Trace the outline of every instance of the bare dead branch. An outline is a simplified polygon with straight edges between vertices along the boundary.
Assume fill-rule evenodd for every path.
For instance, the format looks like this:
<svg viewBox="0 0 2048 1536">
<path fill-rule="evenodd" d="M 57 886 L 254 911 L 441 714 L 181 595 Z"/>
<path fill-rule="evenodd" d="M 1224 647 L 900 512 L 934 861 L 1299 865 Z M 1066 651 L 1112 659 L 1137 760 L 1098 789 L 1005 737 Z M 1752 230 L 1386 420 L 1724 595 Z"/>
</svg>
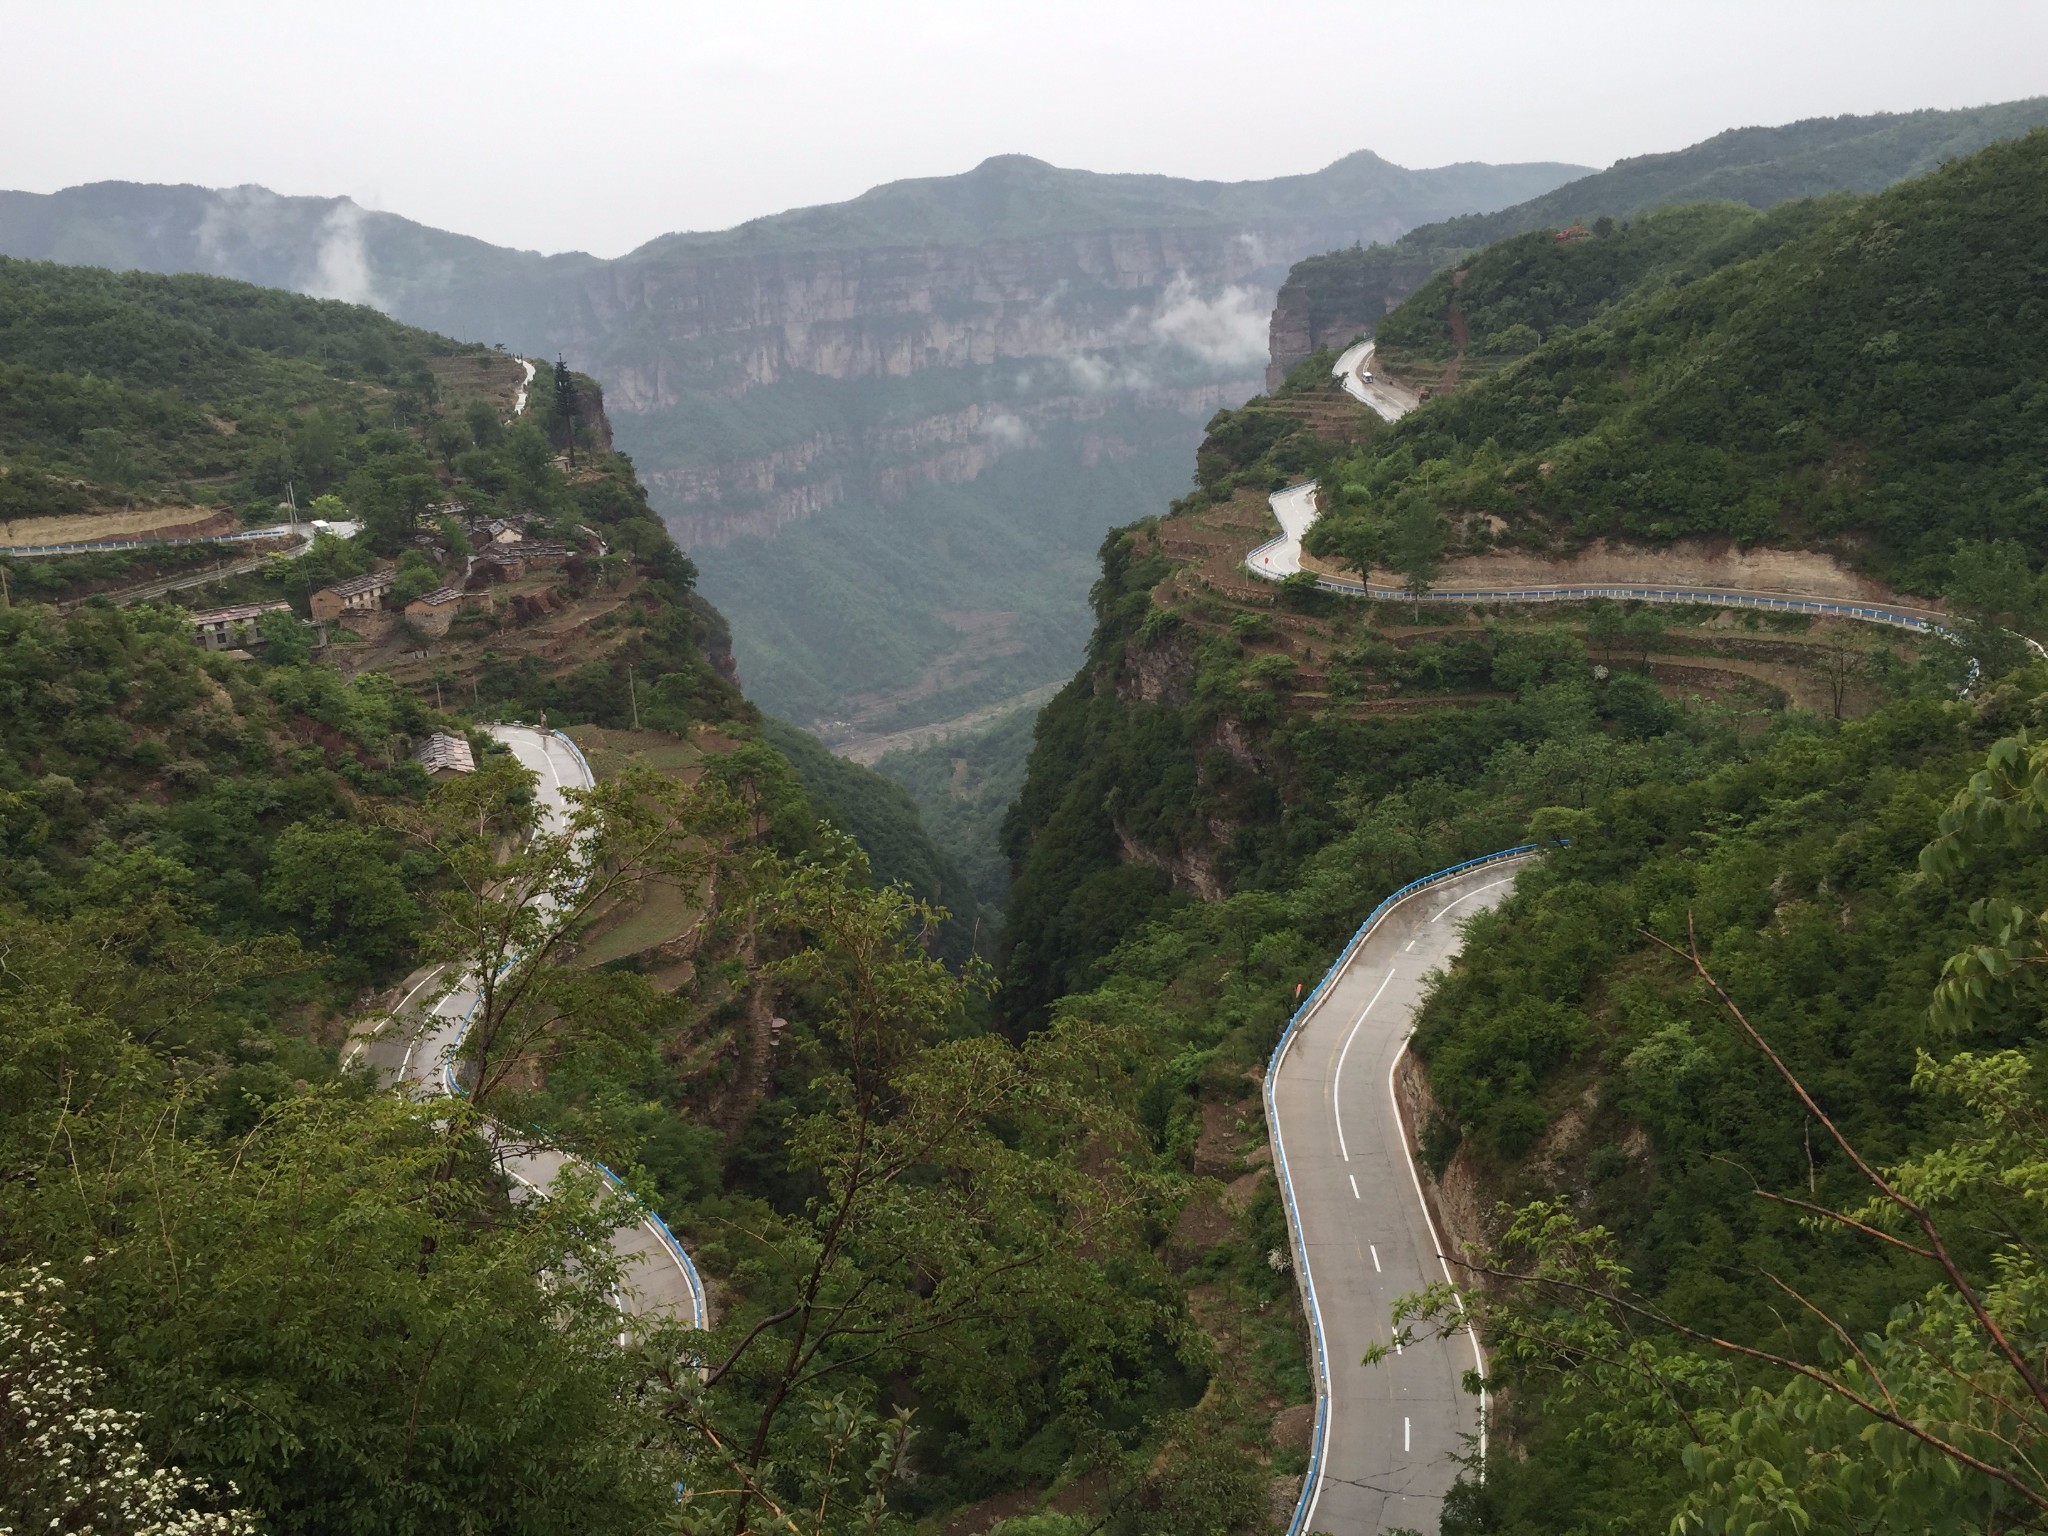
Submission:
<svg viewBox="0 0 2048 1536">
<path fill-rule="evenodd" d="M 1993 1319 L 1949 1252 L 1930 1213 L 1906 1197 L 1865 1160 L 1853 1144 L 1810 1095 L 1803 1083 L 1750 1021 L 1705 964 L 1699 950 L 1695 927 L 1688 913 L 1688 949 L 1682 950 L 1646 929 L 1640 931 L 1657 944 L 1688 961 L 1698 976 L 1711 988 L 1752 1046 L 1762 1054 L 1790 1087 L 1807 1110 L 1884 1199 L 1913 1217 L 1925 1236 L 1934 1259 L 1999 1352 L 2043 1408 L 2048 1410 L 2048 1386 Z"/>
<path fill-rule="evenodd" d="M 1902 1415 L 1885 1409 L 1832 1375 L 1791 1358 L 1737 1343 L 1690 1327 L 1625 1298 L 1595 1287 L 1551 1276 L 1527 1275 L 1472 1263 L 1453 1257 L 1450 1261 L 1474 1272 L 1524 1285 L 1554 1286 L 1596 1299 L 1649 1320 L 1682 1336 L 1739 1356 L 1769 1364 L 1812 1381 L 1883 1422 L 1890 1424 L 1945 1456 L 2005 1484 L 2038 1510 L 2048 1513 L 2048 1496 L 2034 1489 L 2013 1474 L 1970 1454 Z"/>
</svg>

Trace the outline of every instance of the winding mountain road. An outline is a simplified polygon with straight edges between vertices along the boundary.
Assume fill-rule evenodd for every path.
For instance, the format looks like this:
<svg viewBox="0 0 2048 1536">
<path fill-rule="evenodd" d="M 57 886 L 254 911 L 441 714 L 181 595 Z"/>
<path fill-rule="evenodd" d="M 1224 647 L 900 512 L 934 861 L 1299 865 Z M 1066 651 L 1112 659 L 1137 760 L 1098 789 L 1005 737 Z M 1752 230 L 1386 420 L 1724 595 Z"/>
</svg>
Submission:
<svg viewBox="0 0 2048 1536">
<path fill-rule="evenodd" d="M 1316 500 L 1317 482 L 1307 481 L 1286 487 L 1269 495 L 1269 504 L 1283 530 L 1281 538 L 1262 545 L 1247 556 L 1247 565 L 1255 574 L 1278 581 L 1301 571 L 1301 540 L 1318 516 Z"/>
<path fill-rule="evenodd" d="M 350 1060 L 359 1055 L 396 1087 L 424 1098 L 461 1091 L 455 1077 L 456 1056 L 481 992 L 473 972 L 443 991 L 444 967 L 420 974 L 393 1013 L 393 1026 L 353 1048 Z M 613 1232 L 612 1245 L 621 1262 L 619 1304 L 629 1315 L 677 1317 L 696 1327 L 708 1326 L 708 1300 L 691 1260 L 658 1215 L 646 1211 L 640 1220 Z M 500 724 L 488 728 L 534 775 L 543 828 L 557 822 L 568 813 L 567 790 L 588 788 L 595 781 L 581 752 L 562 734 L 524 725 Z M 573 1158 L 536 1137 L 528 1141 L 502 1128 L 492 1134 L 493 1145 L 505 1174 L 520 1184 L 544 1195 Z M 620 1183 L 610 1170 L 597 1165 L 600 1173 L 616 1186 Z M 416 1003 L 424 994 L 431 1004 Z"/>
<path fill-rule="evenodd" d="M 1374 341 L 1367 339 L 1355 343 L 1339 357 L 1333 369 L 1346 393 L 1373 410 L 1388 422 L 1396 421 L 1419 405 L 1421 397 L 1405 387 L 1373 374 Z"/>
<path fill-rule="evenodd" d="M 1665 586 L 1612 583 L 1586 584 L 1531 584 L 1434 588 L 1418 594 L 1401 587 L 1371 585 L 1357 578 L 1317 573 L 1316 587 L 1347 596 L 1423 604 L 1578 602 L 1601 599 L 1666 604 L 1689 604 L 1811 614 L 1880 624 L 1926 633 L 1944 633 L 1948 615 L 1941 610 L 1894 603 L 1836 598 L 1816 594 L 1679 584 Z M 1247 552 L 1243 564 L 1252 575 L 1276 582 L 1303 569 L 1301 540 L 1318 516 L 1316 482 L 1309 481 L 1274 492 L 1268 500 L 1283 533 Z M 2048 650 L 2026 636 L 2018 636 L 2038 656 L 2048 657 Z"/>
<path fill-rule="evenodd" d="M 1267 1109 L 1303 1295 L 1313 1335 L 1318 1408 L 1310 1469 L 1289 1532 L 1363 1536 L 1399 1527 L 1435 1531 L 1443 1497 L 1461 1470 L 1456 1458 L 1484 1448 L 1481 1404 L 1461 1389 L 1462 1373 L 1482 1364 L 1475 1340 L 1417 1341 L 1373 1369 L 1359 1363 L 1368 1346 L 1388 1341 L 1394 1299 L 1449 1275 L 1392 1094 L 1394 1069 L 1407 1043 L 1428 976 L 1459 953 L 1464 919 L 1503 900 L 1533 850 L 1515 850 L 1405 887 L 1377 910 L 1290 1025 L 1267 1075 Z"/>
</svg>

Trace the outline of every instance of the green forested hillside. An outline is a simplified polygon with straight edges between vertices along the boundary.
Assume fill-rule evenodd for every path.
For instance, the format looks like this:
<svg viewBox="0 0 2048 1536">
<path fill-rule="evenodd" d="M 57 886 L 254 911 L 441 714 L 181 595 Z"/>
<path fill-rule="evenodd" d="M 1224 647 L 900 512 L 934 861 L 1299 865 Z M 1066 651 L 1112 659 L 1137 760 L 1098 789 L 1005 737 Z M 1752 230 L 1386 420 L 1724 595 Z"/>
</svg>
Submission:
<svg viewBox="0 0 2048 1536">
<path fill-rule="evenodd" d="M 1393 242 L 1315 256 L 1295 265 L 1280 293 L 1279 310 L 1294 321 L 1293 349 L 1275 352 L 1269 382 L 1275 382 L 1319 344 L 1341 348 L 1356 334 L 1371 334 L 1385 310 L 1471 253 L 1519 234 L 1607 217 L 1619 220 L 1676 204 L 1725 200 L 1760 209 L 1837 192 L 1872 193 L 2048 123 L 2048 96 L 1969 109 L 1810 119 L 1780 126 L 1731 129 L 1680 151 L 1632 157 L 1510 207 L 1419 226 Z"/>
<path fill-rule="evenodd" d="M 1000 832 L 1003 818 L 1022 786 L 1037 710 L 1027 708 L 1014 712 L 986 728 L 914 749 L 890 752 L 876 763 L 876 771 L 902 785 L 909 793 L 935 842 L 949 852 L 990 915 L 1000 912 L 1008 892 L 1008 868 L 1002 854 Z"/>
<path fill-rule="evenodd" d="M 1191 495 L 1105 541 L 1095 630 L 1081 675 L 1041 714 L 1028 779 L 1004 831 L 1015 874 L 1005 931 L 1004 1000 L 1016 1021 L 1129 1018 L 1182 1043 L 1169 1121 L 1255 1112 L 1252 1087 L 1297 995 L 1388 890 L 1455 859 L 1531 840 L 1550 845 L 1431 993 L 1412 1041 L 1435 1101 L 1417 1127 L 1417 1159 L 1457 1222 L 1452 1247 L 1499 1278 L 1413 1298 L 1400 1315 L 1418 1331 L 1480 1321 L 1496 1396 L 1492 1455 L 1445 1506 L 1452 1536 L 1658 1530 L 2000 1532 L 2039 1529 L 2048 1498 L 2032 1456 L 2048 1414 L 2032 1360 L 2042 1340 L 2038 963 L 2043 919 L 2039 734 L 2048 676 L 2035 662 L 2001 680 L 1991 633 L 1909 647 L 1849 625 L 1675 608 L 1371 605 L 1240 574 L 1242 554 L 1272 532 L 1266 493 L 1310 475 L 1325 484 L 1329 549 L 1425 578 L 1445 553 L 1488 548 L 1474 512 L 1502 518 L 1505 539 L 1556 550 L 1589 536 L 1719 532 L 1827 543 L 1920 590 L 1974 584 L 2006 623 L 2039 611 L 2038 307 L 2048 135 L 2034 134 L 1859 202 L 1750 213 L 1682 208 L 1568 244 L 1516 238 L 1469 263 L 1473 344 L 1525 325 L 1542 343 L 1503 371 L 1386 429 L 1332 389 L 1325 352 L 1273 393 L 1212 420 Z M 1739 486 L 1755 527 L 1681 520 L 1672 507 L 1727 507 Z M 1419 349 L 1449 340 L 1422 302 L 1400 317 Z"/>
<path fill-rule="evenodd" d="M 1953 879 L 1922 878 L 1916 865 L 1944 810 L 2000 732 L 2039 720 L 2045 698 L 2039 673 L 1975 704 L 1894 706 L 1829 736 L 1795 737 L 1687 785 L 1642 785 L 1539 825 L 1570 840 L 1519 881 L 1512 902 L 1474 923 L 1461 966 L 1436 989 L 1414 1036 L 1440 1107 L 1422 1142 L 1438 1169 L 1460 1153 L 1503 1200 L 1565 1200 L 1576 1221 L 1606 1229 L 1635 1301 L 1698 1331 L 1838 1367 L 1840 1339 L 1891 1336 L 1901 1355 L 1886 1361 L 1910 1413 L 1956 1413 L 1941 1391 L 1922 1401 L 1904 1356 L 1950 1346 L 1915 1336 L 1917 1313 L 1941 1309 L 1939 1268 L 1813 1213 L 1860 1206 L 1872 1182 L 1800 1107 L 1786 1079 L 1702 994 L 1687 960 L 1660 945 L 1698 942 L 1701 961 L 1864 1160 L 1891 1169 L 1971 1131 L 1965 1094 L 1933 1092 L 1934 1062 L 1966 1048 L 2036 1060 L 2042 1043 L 2034 999 L 1999 998 L 1964 1039 L 1930 1021 L 1929 1006 L 1949 956 L 1984 941 L 1970 903 L 1991 892 L 2033 911 L 2048 902 L 2036 838 L 2025 836 Z M 1612 1408 L 1616 1384 L 1573 1378 L 1566 1354 L 1506 1345 L 1516 1431 L 1532 1454 L 1505 1462 L 1446 1511 L 1447 1532 L 1608 1528 L 1689 1496 L 1694 1509 L 1725 1508 L 1739 1493 L 1674 1455 L 1646 1460 L 1589 1419 Z M 1843 1447 L 1817 1465 L 1753 1429 L 1733 1412 L 1745 1389 L 1786 1387 L 1785 1373 L 1678 1340 L 1679 1356 L 1701 1366 L 1667 1401 L 1624 1409 L 1675 1451 L 1689 1413 L 1723 1447 L 1774 1465 L 1810 1510 L 1891 1528 L 1923 1505 L 1927 1467 L 1911 1455 L 1835 1487 Z M 1926 1185 L 1973 1286 L 1996 1289 L 1996 1271 L 2038 1263 L 2039 1213 L 2027 1199 L 1980 1205 L 1961 1170 L 1951 1183 Z M 1928 1530 L 2028 1529 L 2025 1500 L 1966 1478 Z M 2040 1316 L 2014 1311 L 2009 1326 L 2038 1329 Z M 1946 1368 L 1968 1370 L 1961 1339 Z"/>
<path fill-rule="evenodd" d="M 1328 551 L 1371 542 L 1370 526 L 1389 518 L 1489 514 L 1506 521 L 1506 541 L 1562 551 L 1599 535 L 1658 541 L 1689 534 L 1828 546 L 1907 590 L 1935 593 L 1951 580 L 1957 541 L 2015 541 L 2035 565 L 2048 545 L 2048 496 L 2039 380 L 2048 356 L 2040 251 L 2048 226 L 2048 130 L 1992 148 L 1860 203 L 1777 249 L 1644 299 L 1552 340 L 1500 376 L 1413 414 L 1343 473 L 1362 489 L 1356 506 L 1316 529 L 1315 547 Z"/>
<path fill-rule="evenodd" d="M 513 364 L 342 308 L 237 289 L 7 266 L 5 484 L 256 511 L 281 479 L 364 515 L 369 531 L 221 589 L 288 599 L 387 550 L 437 580 L 414 541 L 446 499 L 521 516 L 583 551 L 453 639 L 339 634 L 324 655 L 286 618 L 248 655 L 201 652 L 173 603 L 39 602 L 92 585 L 90 561 L 12 590 L 0 635 L 0 1525 L 233 1531 L 857 1531 L 1210 1536 L 1267 1531 L 1305 1471 L 1312 1376 L 1260 1110 L 1261 1072 L 1296 999 L 1389 889 L 1458 858 L 1529 840 L 1547 848 L 1429 996 L 1412 1043 L 1434 1099 L 1415 1136 L 1457 1254 L 1496 1282 L 1401 1304 L 1413 1328 L 1482 1326 L 1496 1397 L 1489 1462 L 1445 1503 L 1447 1534 L 1886 1531 L 1981 1536 L 2042 1529 L 2048 1406 L 2039 967 L 2048 950 L 2048 666 L 1946 638 L 1714 609 L 1369 603 L 1244 572 L 1280 486 L 1321 478 L 1334 548 L 1414 574 L 1499 535 L 1550 550 L 1599 534 L 1725 533 L 1830 542 L 1902 582 L 1973 584 L 2002 623 L 2039 612 L 2041 193 L 2048 136 L 2036 134 L 1850 206 L 1677 209 L 1558 248 L 1520 240 L 1471 263 L 1463 286 L 1500 373 L 1389 428 L 1333 386 L 1326 356 L 1209 426 L 1188 495 L 1104 540 L 1083 669 L 1035 721 L 1028 773 L 1001 832 L 1013 873 L 996 977 L 933 952 L 927 891 L 961 888 L 896 787 L 766 725 L 733 684 L 719 625 L 606 430 L 592 381 L 572 423 L 542 395 L 508 428 Z M 488 1116 L 618 1170 L 687 1243 L 711 1284 L 711 1327 L 621 1326 L 608 1232 L 633 1212 L 588 1181 L 525 1199 L 479 1133 Z M 440 966 L 533 984 L 528 1003 L 479 1002 L 468 1096 L 417 1104 L 373 1079 L 374 1025 Z M 593 732 L 592 846 L 540 836 L 526 779 L 479 726 L 541 712 Z M 546 932 L 535 888 L 593 902 L 547 937 L 564 962 L 497 968 L 491 934 Z M 470 732 L 480 771 L 433 783 L 408 754 L 427 729 Z M 1402 317 L 1418 349 L 1443 346 L 1425 305 Z"/>
<path fill-rule="evenodd" d="M 798 721 L 833 722 L 859 708 L 863 730 L 882 733 L 957 717 L 1044 686 L 1074 665 L 1085 626 L 1091 550 L 1107 521 L 1140 516 L 1181 473 L 1188 423 L 1113 407 L 1081 429 L 1060 427 L 1035 446 L 1007 455 L 968 483 L 923 486 L 895 505 L 851 508 L 726 546 L 705 577 L 705 593 L 724 610 L 749 615 L 738 653 L 741 672 L 763 705 Z M 1085 429 L 1117 430 L 1135 451 L 1115 462 L 1084 469 Z M 931 579 L 900 587 L 907 564 Z"/>
<path fill-rule="evenodd" d="M 792 762 L 814 802 L 865 850 L 877 880 L 887 883 L 901 882 L 925 900 L 948 911 L 940 936 L 940 951 L 958 964 L 974 947 L 984 917 L 976 894 L 941 844 L 921 822 L 918 804 L 896 783 L 873 770 L 832 754 L 814 737 L 772 717 L 764 721 L 763 737 Z"/>
<path fill-rule="evenodd" d="M 0 515 L 8 519 L 79 512 L 141 500 L 233 509 L 267 525 L 291 480 L 307 503 L 356 466 L 408 446 L 403 471 L 430 477 L 434 469 L 422 445 L 371 440 L 372 429 L 413 427 L 431 415 L 439 390 L 433 366 L 489 355 L 392 323 L 371 311 L 215 279 L 124 274 L 0 259 L 0 453 Z"/>
<path fill-rule="evenodd" d="M 97 1530 L 122 1500 L 132 1528 L 254 1532 L 725 1529 L 801 1507 L 828 1528 L 902 1533 L 998 1495 L 1014 1510 L 1067 1486 L 1129 1536 L 1239 1527 L 1263 1518 L 1270 1383 L 1299 1383 L 1299 1353 L 1282 1323 L 1247 1376 L 1194 1318 L 1175 1213 L 1195 1189 L 1172 1036 L 1078 1020 L 1017 1045 L 991 1029 L 978 967 L 949 968 L 927 945 L 962 924 L 916 899 L 959 887 L 896 785 L 816 752 L 810 790 L 730 680 L 721 633 L 579 375 L 578 458 L 546 392 L 508 429 L 512 360 L 456 349 L 360 311 L 203 280 L 131 280 L 15 264 L 6 270 L 23 389 L 7 401 L 41 435 L 4 438 L 10 472 L 69 484 L 94 440 L 149 466 L 157 494 L 199 420 L 231 446 L 203 491 L 239 509 L 280 472 L 370 524 L 205 595 L 291 600 L 398 547 L 406 580 L 439 580 L 413 529 L 460 550 L 461 529 L 428 514 L 445 498 L 518 515 L 584 551 L 514 595 L 556 627 L 478 620 L 476 635 L 368 640 L 338 625 L 324 654 L 293 618 L 270 616 L 252 653 L 203 651 L 174 601 L 52 607 L 38 596 L 104 586 L 98 557 L 16 563 L 0 641 L 0 1458 L 0 1525 Z M 550 1200 L 522 1198 L 479 1133 L 490 1115 L 620 1171 L 684 1238 L 713 1286 L 712 1327 L 621 1326 L 611 1230 L 634 1210 L 575 1177 Z M 361 1066 L 415 1022 L 388 1011 L 469 966 L 536 991 L 469 1035 L 470 1096 L 418 1104 Z M 537 834 L 528 782 L 478 725 L 546 711 L 550 724 L 593 724 L 595 853 Z M 595 903 L 549 939 L 566 963 L 481 961 L 498 931 L 529 941 L 536 886 Z M 1243 1243 L 1215 1259 L 1233 1319 L 1255 1317 L 1278 1283 Z M 427 730 L 468 731 L 479 771 L 432 783 L 410 750 Z M 356 367 L 378 345 L 427 368 L 414 400 Z M 182 347 L 207 364 L 190 394 L 172 360 Z M 274 462 L 233 453 L 284 425 Z M 57 411 L 75 385 L 101 414 Z"/>
<path fill-rule="evenodd" d="M 1678 205 L 1623 222 L 1597 218 L 1585 236 L 1562 241 L 1556 231 L 1538 230 L 1490 245 L 1454 271 L 1443 270 L 1391 311 L 1375 330 L 1377 362 L 1405 378 L 1427 376 L 1463 353 L 1463 380 L 1533 350 L 1554 335 L 1589 323 L 1609 310 L 1666 286 L 1679 287 L 1807 233 L 1851 201 L 1841 196 L 1784 204 L 1766 215 L 1734 202 Z M 1463 347 L 1451 322 L 1454 313 L 1467 334 Z"/>
</svg>

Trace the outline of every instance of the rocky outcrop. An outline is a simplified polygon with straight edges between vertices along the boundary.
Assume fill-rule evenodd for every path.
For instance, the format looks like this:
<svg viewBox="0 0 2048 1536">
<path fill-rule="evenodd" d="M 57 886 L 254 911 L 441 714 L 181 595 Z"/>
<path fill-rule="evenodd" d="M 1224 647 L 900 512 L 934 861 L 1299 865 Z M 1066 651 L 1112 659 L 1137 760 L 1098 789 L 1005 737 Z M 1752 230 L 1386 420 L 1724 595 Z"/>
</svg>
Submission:
<svg viewBox="0 0 2048 1536">
<path fill-rule="evenodd" d="M 730 628 L 723 614 L 694 591 L 690 596 L 691 609 L 700 622 L 699 642 L 707 662 L 719 676 L 738 689 L 741 684 L 732 648 Z"/>
<path fill-rule="evenodd" d="M 1335 251 L 1298 262 L 1278 290 L 1269 324 L 1266 389 L 1277 389 L 1289 372 L 1321 346 L 1340 351 L 1358 337 L 1373 335 L 1379 318 L 1427 281 L 1434 269 L 1433 255 L 1376 246 Z"/>
<path fill-rule="evenodd" d="M 1119 822 L 1112 819 L 1112 825 L 1124 862 L 1143 865 L 1165 873 L 1177 889 L 1185 891 L 1206 902 L 1221 900 L 1227 893 L 1213 854 L 1208 849 L 1194 848 L 1164 853 L 1145 847 Z M 1218 844 L 1228 845 L 1228 829 L 1211 828 Z"/>
<path fill-rule="evenodd" d="M 1184 629 L 1176 629 L 1157 639 L 1134 638 L 1126 647 L 1116 689 L 1118 698 L 1126 704 L 1135 702 L 1177 709 L 1184 708 L 1191 698 L 1195 669 L 1195 648 L 1191 637 Z"/>
<path fill-rule="evenodd" d="M 1497 1197 L 1484 1187 L 1468 1149 L 1460 1147 L 1439 1177 L 1418 1166 L 1425 1198 L 1432 1217 L 1451 1257 L 1475 1262 L 1498 1239 Z M 1423 1067 L 1412 1053 L 1401 1054 L 1392 1078 L 1396 1104 L 1411 1157 L 1420 1143 L 1422 1129 L 1437 1110 Z"/>
<path fill-rule="evenodd" d="M 1108 231 L 973 245 L 630 258 L 585 275 L 550 326 L 580 358 L 597 359 L 619 411 L 662 410 L 707 383 L 734 396 L 800 375 L 839 380 L 905 378 L 933 368 L 981 367 L 1005 361 L 1052 358 L 1151 341 L 1166 290 L 1180 278 L 1182 303 L 1201 303 L 1203 285 L 1253 284 L 1269 292 L 1290 260 L 1340 238 L 1388 238 L 1404 227 L 1398 216 L 1384 214 L 1362 221 L 1340 219 L 1226 229 Z"/>
</svg>

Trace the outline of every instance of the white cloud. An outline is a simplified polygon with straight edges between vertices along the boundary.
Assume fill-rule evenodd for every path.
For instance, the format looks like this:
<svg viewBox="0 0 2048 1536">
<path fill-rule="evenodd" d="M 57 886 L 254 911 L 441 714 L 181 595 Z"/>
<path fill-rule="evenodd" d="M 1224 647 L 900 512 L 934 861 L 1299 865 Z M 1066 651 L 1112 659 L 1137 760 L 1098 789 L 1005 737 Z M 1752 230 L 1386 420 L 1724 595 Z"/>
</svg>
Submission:
<svg viewBox="0 0 2048 1536">
<path fill-rule="evenodd" d="M 1177 274 L 1168 286 L 1157 311 L 1150 319 L 1149 330 L 1154 340 L 1174 345 L 1205 363 L 1219 367 L 1245 367 L 1265 362 L 1268 353 L 1268 311 L 1250 287 L 1228 286 L 1212 297 L 1204 298 L 1185 274 Z"/>
<path fill-rule="evenodd" d="M 1146 369 L 1132 362 L 1119 360 L 1092 353 L 1072 353 L 1062 356 L 1073 384 L 1086 394 L 1094 395 L 1115 391 L 1144 391 L 1153 388 L 1154 378 Z"/>
<path fill-rule="evenodd" d="M 303 283 L 304 291 L 313 296 L 375 306 L 378 302 L 362 229 L 363 211 L 352 202 L 343 201 L 330 213 L 323 224 L 312 276 Z"/>
<path fill-rule="evenodd" d="M 1000 412 L 986 419 L 981 426 L 981 433 L 1005 449 L 1021 448 L 1033 441 L 1030 426 L 1021 418 L 1009 412 Z"/>
<path fill-rule="evenodd" d="M 1273 248 L 1265 236 L 1259 232 L 1249 230 L 1238 233 L 1235 243 L 1245 253 L 1245 258 L 1253 268 L 1278 264 L 1281 260 L 1281 253 Z"/>
</svg>

